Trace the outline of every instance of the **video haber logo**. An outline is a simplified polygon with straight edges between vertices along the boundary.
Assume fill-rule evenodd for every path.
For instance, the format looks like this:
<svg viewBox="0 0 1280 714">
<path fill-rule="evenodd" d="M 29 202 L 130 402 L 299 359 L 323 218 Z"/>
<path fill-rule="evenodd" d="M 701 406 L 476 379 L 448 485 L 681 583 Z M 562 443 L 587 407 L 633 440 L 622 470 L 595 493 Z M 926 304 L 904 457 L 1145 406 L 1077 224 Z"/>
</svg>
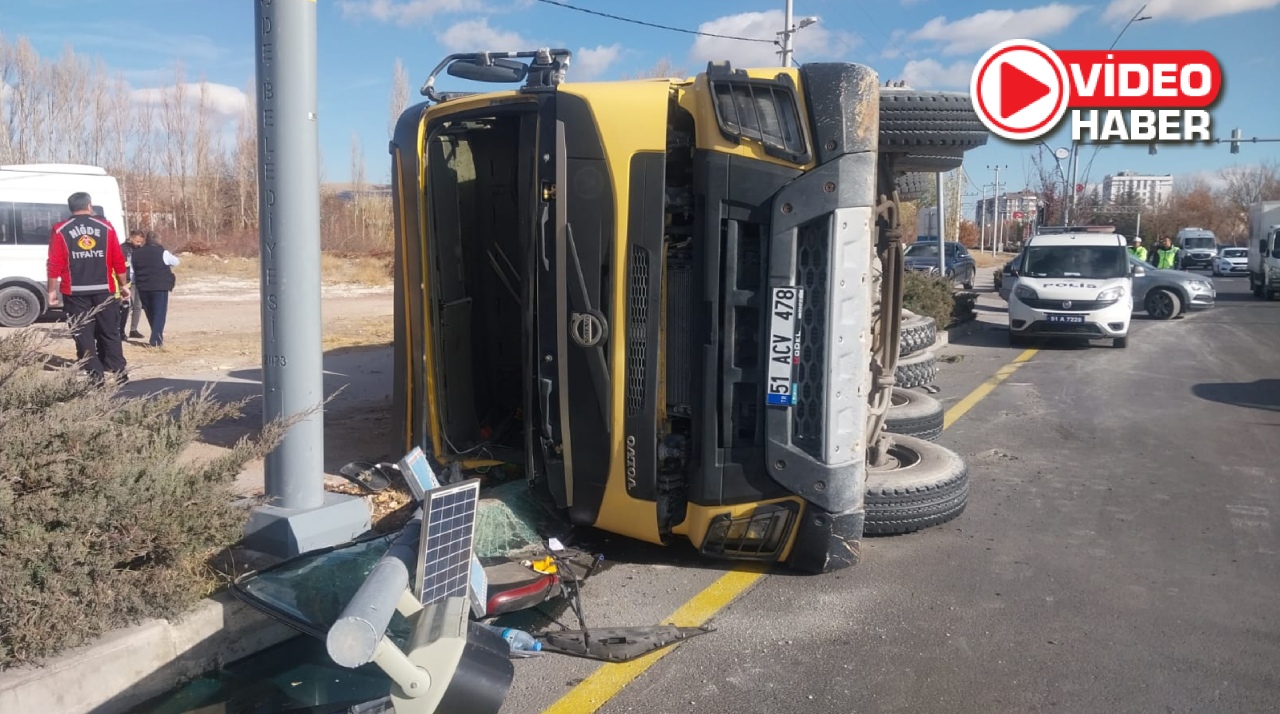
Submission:
<svg viewBox="0 0 1280 714">
<path fill-rule="evenodd" d="M 1210 106 L 1217 98 L 1223 83 L 1222 70 L 1212 54 L 1199 50 L 1122 51 L 1088 50 L 1055 51 L 1031 40 L 1011 40 L 997 45 L 984 54 L 972 73 L 970 91 L 977 114 L 994 134 L 1010 140 L 1034 140 L 1053 130 L 1071 108 L 1072 140 L 1156 142 L 1212 141 Z"/>
</svg>

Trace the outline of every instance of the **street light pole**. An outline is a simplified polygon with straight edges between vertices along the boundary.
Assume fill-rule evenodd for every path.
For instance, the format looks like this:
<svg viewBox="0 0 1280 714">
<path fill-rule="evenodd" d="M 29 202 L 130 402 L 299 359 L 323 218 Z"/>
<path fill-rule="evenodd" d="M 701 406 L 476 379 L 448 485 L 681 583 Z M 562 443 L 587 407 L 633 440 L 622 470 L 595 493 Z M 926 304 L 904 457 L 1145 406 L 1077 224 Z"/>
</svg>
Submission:
<svg viewBox="0 0 1280 714">
<path fill-rule="evenodd" d="M 786 0 L 784 14 L 784 28 L 782 40 L 782 67 L 790 67 L 792 62 L 792 38 L 795 31 L 793 27 L 793 0 Z"/>
<path fill-rule="evenodd" d="M 261 274 L 263 421 L 294 420 L 277 447 L 265 458 L 265 503 L 252 511 L 245 532 L 250 548 L 285 558 L 351 540 L 370 528 L 370 513 L 363 499 L 324 491 L 324 417 L 319 408 L 324 400 L 320 303 L 321 292 L 316 55 L 316 3 L 305 0 L 278 0 L 255 3 L 260 254 Z"/>
<path fill-rule="evenodd" d="M 1063 225 L 1069 225 L 1075 217 L 1075 211 L 1078 192 L 1076 188 L 1077 184 L 1078 161 L 1080 141 L 1072 139 L 1071 154 L 1069 164 L 1069 184 L 1068 188 L 1070 192 L 1069 200 L 1064 208 L 1064 220 Z M 1135 23 L 1152 19 L 1152 16 L 1141 16 L 1148 4 L 1143 4 L 1134 14 L 1117 35 L 1108 50 L 1113 50 L 1130 26 Z"/>
</svg>

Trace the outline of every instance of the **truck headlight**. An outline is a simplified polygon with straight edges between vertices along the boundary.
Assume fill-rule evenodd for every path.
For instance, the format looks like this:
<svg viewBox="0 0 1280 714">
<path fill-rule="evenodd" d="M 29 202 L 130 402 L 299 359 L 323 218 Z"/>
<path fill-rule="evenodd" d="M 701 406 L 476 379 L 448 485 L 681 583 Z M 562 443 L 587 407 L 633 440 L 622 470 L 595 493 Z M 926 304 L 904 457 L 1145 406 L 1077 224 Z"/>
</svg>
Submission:
<svg viewBox="0 0 1280 714">
<path fill-rule="evenodd" d="M 1096 299 L 1102 302 L 1119 300 L 1124 294 L 1124 288 L 1117 286 L 1119 287 L 1110 288 L 1099 293 Z"/>
<path fill-rule="evenodd" d="M 1014 290 L 1014 295 L 1020 299 L 1025 300 L 1034 300 L 1038 299 L 1038 293 L 1033 289 L 1029 287 L 1021 285 L 1018 285 Z"/>
</svg>

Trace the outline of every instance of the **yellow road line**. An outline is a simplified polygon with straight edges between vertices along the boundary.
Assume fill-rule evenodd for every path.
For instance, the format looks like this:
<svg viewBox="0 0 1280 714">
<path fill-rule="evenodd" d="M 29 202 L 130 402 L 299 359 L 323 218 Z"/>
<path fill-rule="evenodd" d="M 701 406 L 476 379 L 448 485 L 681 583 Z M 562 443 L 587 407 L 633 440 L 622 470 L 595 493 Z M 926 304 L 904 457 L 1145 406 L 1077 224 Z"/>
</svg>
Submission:
<svg viewBox="0 0 1280 714">
<path fill-rule="evenodd" d="M 676 648 L 671 646 L 650 653 L 630 662 L 603 665 L 545 710 L 543 714 L 590 714 L 595 712 L 661 658 Z M 702 625 L 763 578 L 764 571 L 730 571 L 693 597 L 673 613 L 666 621 L 677 626 L 695 627 Z"/>
<path fill-rule="evenodd" d="M 980 385 L 958 402 L 944 414 L 943 430 L 947 429 L 979 402 L 988 395 L 1002 382 L 1015 372 L 1017 368 L 1031 359 L 1039 350 L 1032 348 L 1024 351 L 1010 363 L 1004 366 L 985 382 Z"/>
<path fill-rule="evenodd" d="M 542 714 L 593 714 L 668 653 L 674 650 L 676 646 L 670 646 L 650 653 L 631 662 L 602 665 L 545 710 Z M 705 623 L 765 577 L 765 571 L 743 569 L 726 573 L 682 605 L 664 621 L 679 626 L 696 627 Z M 1029 348 L 961 400 L 944 414 L 944 431 L 991 392 L 1020 366 L 1030 360 L 1038 350 Z"/>
</svg>

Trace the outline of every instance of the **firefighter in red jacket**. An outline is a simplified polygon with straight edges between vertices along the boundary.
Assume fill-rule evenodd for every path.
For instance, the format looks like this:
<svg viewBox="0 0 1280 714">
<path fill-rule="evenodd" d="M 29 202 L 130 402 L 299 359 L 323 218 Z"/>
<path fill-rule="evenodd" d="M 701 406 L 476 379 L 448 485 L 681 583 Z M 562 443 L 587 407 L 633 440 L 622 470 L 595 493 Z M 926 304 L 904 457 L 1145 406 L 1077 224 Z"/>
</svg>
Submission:
<svg viewBox="0 0 1280 714">
<path fill-rule="evenodd" d="M 83 318 L 74 335 L 78 359 L 85 361 L 85 369 L 95 381 L 102 382 L 105 372 L 112 372 L 122 383 L 127 380 L 120 328 L 120 303 L 116 296 L 127 300 L 131 295 L 126 276 L 127 267 L 116 231 L 109 222 L 94 215 L 90 194 L 78 191 L 67 199 L 72 217 L 53 226 L 48 251 L 47 272 L 49 305 L 63 305 L 68 321 L 76 321 L 78 316 L 94 313 L 90 318 Z"/>
</svg>

